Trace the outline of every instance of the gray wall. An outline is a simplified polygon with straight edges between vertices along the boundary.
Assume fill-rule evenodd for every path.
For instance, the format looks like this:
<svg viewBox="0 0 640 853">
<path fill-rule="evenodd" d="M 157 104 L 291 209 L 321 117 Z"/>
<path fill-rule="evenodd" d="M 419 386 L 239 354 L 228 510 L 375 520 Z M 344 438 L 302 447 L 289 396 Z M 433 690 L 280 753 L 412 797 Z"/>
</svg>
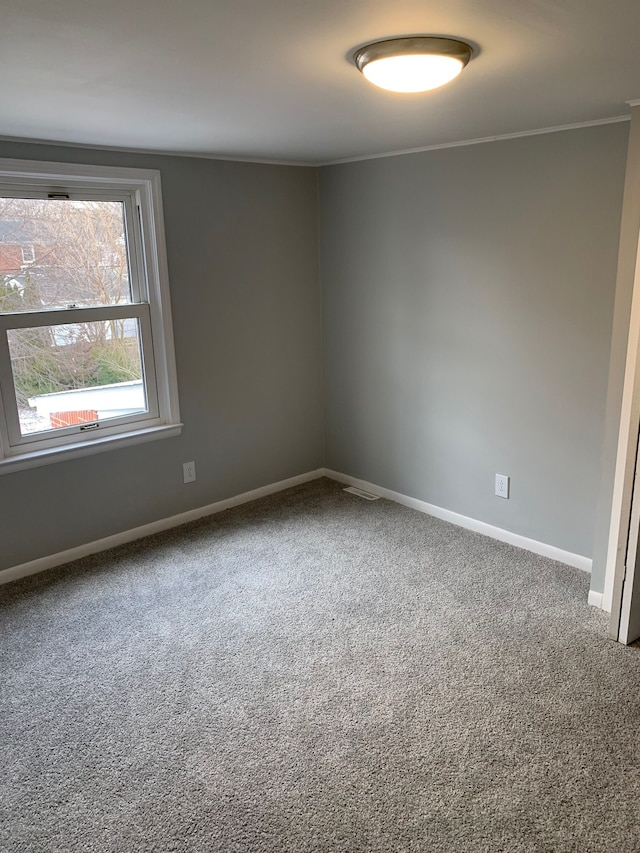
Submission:
<svg viewBox="0 0 640 853">
<path fill-rule="evenodd" d="M 184 428 L 182 436 L 0 476 L 0 569 L 12 566 L 317 468 L 323 464 L 320 303 L 317 263 L 317 170 L 172 157 L 150 156 L 68 148 L 1 143 L 0 157 L 153 168 L 161 170 L 181 412 Z M 198 481 L 185 486 L 182 481 L 182 462 L 195 459 Z"/>
<path fill-rule="evenodd" d="M 321 256 L 325 365 L 325 442 L 328 467 L 581 555 L 591 556 L 595 512 L 600 483 L 605 404 L 628 125 L 625 123 L 329 167 L 321 171 Z M 495 472 L 511 475 L 512 495 L 509 502 L 493 496 Z"/>
<path fill-rule="evenodd" d="M 317 170 L 0 142 L 0 156 L 156 168 L 162 175 L 181 412 L 185 426 L 182 436 L 0 477 L 0 570 L 323 466 L 329 467 L 556 546 L 590 557 L 600 477 L 607 377 L 628 125 L 619 124 L 320 169 L 322 319 L 324 326 L 324 392 L 321 379 L 321 309 L 317 262 Z M 495 472 L 512 476 L 512 498 L 506 502 L 492 496 Z M 182 461 L 196 460 L 197 483 L 182 484 Z"/>
</svg>

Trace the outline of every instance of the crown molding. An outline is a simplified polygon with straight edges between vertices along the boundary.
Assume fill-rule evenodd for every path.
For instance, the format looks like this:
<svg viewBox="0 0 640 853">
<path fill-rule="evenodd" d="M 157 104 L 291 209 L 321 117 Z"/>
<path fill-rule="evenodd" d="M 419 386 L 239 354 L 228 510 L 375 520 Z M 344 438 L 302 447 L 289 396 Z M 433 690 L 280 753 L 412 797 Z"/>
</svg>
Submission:
<svg viewBox="0 0 640 853">
<path fill-rule="evenodd" d="M 454 141 L 419 147 L 325 161 L 308 161 L 284 160 L 211 153 L 198 153 L 164 149 L 152 149 L 103 145 L 0 135 L 0 142 L 92 150 L 118 153 L 165 157 L 179 157 L 251 164 L 295 167 L 316 168 L 405 155 L 528 137 L 630 121 L 630 114 L 607 118 L 497 135 Z M 625 102 L 630 107 L 640 106 L 640 99 Z"/>
<path fill-rule="evenodd" d="M 608 118 L 524 131 L 499 135 L 450 142 L 408 149 L 399 150 L 377 154 L 327 161 L 317 165 L 321 166 L 329 166 L 405 155 L 458 147 L 462 147 L 492 142 L 509 140 L 566 131 L 630 121 L 630 115 L 622 115 Z M 628 102 L 632 107 L 635 102 Z"/>
</svg>

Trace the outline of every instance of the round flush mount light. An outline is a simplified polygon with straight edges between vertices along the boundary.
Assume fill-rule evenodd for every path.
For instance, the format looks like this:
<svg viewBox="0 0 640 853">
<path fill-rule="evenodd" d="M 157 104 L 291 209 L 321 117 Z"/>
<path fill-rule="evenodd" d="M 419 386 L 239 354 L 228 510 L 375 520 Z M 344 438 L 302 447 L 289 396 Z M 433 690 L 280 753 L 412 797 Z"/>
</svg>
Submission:
<svg viewBox="0 0 640 853">
<path fill-rule="evenodd" d="M 455 39 L 438 37 L 417 37 L 417 36 L 384 40 L 366 45 L 355 52 L 353 59 L 357 67 L 369 81 L 381 88 L 395 92 L 410 93 L 422 92 L 437 88 L 453 80 L 462 70 L 472 58 L 472 47 L 466 43 Z"/>
</svg>

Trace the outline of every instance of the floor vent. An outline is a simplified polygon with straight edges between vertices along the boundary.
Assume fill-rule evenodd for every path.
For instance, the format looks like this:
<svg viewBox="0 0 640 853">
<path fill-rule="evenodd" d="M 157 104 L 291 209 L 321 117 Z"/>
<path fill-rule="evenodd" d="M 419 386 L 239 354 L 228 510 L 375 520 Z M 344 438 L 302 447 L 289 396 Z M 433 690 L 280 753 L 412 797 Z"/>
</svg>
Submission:
<svg viewBox="0 0 640 853">
<path fill-rule="evenodd" d="M 372 501 L 378 500 L 380 496 L 364 491 L 353 486 L 350 486 L 343 489 L 344 491 L 358 496 L 367 500 Z"/>
</svg>

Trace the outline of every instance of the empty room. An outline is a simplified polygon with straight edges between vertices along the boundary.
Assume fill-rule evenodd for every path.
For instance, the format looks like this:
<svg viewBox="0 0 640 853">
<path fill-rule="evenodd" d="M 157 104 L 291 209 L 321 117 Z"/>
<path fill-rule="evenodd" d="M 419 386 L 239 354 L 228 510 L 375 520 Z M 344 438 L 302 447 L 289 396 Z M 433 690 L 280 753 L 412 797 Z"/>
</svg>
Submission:
<svg viewBox="0 0 640 853">
<path fill-rule="evenodd" d="M 452 853 L 507 853 L 640 850 L 640 569 L 640 497 L 635 489 L 640 409 L 640 13 L 637 3 L 521 2 L 338 2 L 186 0 L 182 3 L 4 0 L 0 58 L 0 836 L 2 853 Z"/>
</svg>

